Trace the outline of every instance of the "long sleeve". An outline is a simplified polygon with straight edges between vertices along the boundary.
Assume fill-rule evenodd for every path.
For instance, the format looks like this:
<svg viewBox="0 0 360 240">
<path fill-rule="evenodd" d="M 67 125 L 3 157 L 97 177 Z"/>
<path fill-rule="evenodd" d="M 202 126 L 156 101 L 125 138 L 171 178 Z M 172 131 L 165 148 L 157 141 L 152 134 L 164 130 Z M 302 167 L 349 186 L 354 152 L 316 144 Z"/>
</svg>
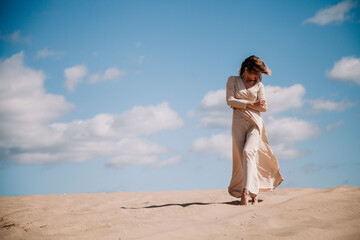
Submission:
<svg viewBox="0 0 360 240">
<path fill-rule="evenodd" d="M 237 99 L 234 97 L 235 93 L 235 78 L 233 77 L 229 77 L 227 82 L 226 89 L 226 101 L 229 106 L 242 109 L 246 109 L 246 108 L 248 101 L 244 99 Z"/>
<path fill-rule="evenodd" d="M 261 99 L 266 101 L 265 90 L 263 83 L 260 82 L 259 84 L 260 86 L 258 93 L 258 99 L 261 100 Z M 267 101 L 264 106 L 260 106 L 259 109 L 260 107 L 259 111 L 262 112 L 266 112 L 267 110 Z"/>
</svg>

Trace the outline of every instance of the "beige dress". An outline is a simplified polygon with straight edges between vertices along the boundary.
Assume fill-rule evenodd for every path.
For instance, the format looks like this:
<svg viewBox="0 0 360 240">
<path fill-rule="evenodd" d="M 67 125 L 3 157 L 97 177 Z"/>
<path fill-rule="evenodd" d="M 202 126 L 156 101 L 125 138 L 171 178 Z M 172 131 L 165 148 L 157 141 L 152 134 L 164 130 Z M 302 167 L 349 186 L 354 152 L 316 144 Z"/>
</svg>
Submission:
<svg viewBox="0 0 360 240">
<path fill-rule="evenodd" d="M 281 174 L 278 162 L 272 151 L 267 138 L 263 121 L 260 112 L 265 112 L 268 106 L 258 107 L 254 110 L 246 107 L 248 101 L 254 101 L 258 99 L 266 99 L 265 96 L 264 86 L 261 82 L 257 82 L 253 87 L 246 89 L 241 77 L 232 76 L 227 80 L 226 91 L 226 100 L 228 105 L 236 109 L 233 109 L 232 130 L 232 138 L 233 168 L 231 181 L 228 190 L 229 194 L 234 197 L 240 198 L 242 194 L 243 188 L 247 188 L 252 196 L 258 195 L 258 193 L 275 189 L 284 179 Z"/>
</svg>

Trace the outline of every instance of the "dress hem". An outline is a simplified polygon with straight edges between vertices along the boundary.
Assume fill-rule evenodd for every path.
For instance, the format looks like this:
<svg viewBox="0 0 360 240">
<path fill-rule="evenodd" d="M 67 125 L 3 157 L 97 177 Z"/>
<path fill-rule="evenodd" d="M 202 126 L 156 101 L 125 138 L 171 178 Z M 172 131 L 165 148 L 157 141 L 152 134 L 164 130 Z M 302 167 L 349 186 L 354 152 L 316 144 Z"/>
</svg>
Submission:
<svg viewBox="0 0 360 240">
<path fill-rule="evenodd" d="M 261 192 L 274 191 L 284 180 L 284 178 L 282 178 L 280 182 L 279 180 L 279 183 L 273 187 L 267 188 L 259 188 L 259 192 L 257 193 Z M 230 191 L 229 187 L 228 189 L 228 193 L 233 197 L 237 198 L 241 198 L 242 193 L 242 189 L 241 191 Z M 256 196 L 259 194 L 253 194 L 249 193 L 252 195 L 256 195 Z"/>
</svg>

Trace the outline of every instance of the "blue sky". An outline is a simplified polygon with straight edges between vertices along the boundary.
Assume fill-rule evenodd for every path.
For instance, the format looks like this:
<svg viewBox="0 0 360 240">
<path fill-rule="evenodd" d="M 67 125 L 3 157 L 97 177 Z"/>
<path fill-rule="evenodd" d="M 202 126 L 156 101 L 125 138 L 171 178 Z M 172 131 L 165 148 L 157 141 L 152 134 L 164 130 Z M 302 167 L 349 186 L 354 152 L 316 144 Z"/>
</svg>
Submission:
<svg viewBox="0 0 360 240">
<path fill-rule="evenodd" d="M 243 60 L 250 55 L 258 55 L 272 71 L 272 76 L 263 76 L 268 102 L 268 112 L 262 114 L 271 146 L 279 162 L 281 172 L 285 180 L 279 187 L 302 187 L 323 188 L 344 185 L 360 186 L 359 94 L 360 90 L 360 3 L 355 1 L 278 1 L 13 1 L 1 2 L 0 15 L 0 196 L 96 192 L 182 190 L 227 188 L 231 177 L 231 110 L 225 103 L 225 86 L 228 77 L 237 73 Z"/>
</svg>

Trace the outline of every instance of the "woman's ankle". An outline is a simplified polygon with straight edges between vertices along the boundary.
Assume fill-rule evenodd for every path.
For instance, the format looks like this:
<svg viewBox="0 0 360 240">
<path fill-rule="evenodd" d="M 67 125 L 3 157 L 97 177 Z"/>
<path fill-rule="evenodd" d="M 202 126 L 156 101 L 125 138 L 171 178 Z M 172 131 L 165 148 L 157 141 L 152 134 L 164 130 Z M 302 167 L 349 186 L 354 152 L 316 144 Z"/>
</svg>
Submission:
<svg viewBox="0 0 360 240">
<path fill-rule="evenodd" d="M 243 193 L 241 194 L 245 195 L 249 195 L 250 194 L 248 189 L 244 188 L 243 191 Z"/>
</svg>

